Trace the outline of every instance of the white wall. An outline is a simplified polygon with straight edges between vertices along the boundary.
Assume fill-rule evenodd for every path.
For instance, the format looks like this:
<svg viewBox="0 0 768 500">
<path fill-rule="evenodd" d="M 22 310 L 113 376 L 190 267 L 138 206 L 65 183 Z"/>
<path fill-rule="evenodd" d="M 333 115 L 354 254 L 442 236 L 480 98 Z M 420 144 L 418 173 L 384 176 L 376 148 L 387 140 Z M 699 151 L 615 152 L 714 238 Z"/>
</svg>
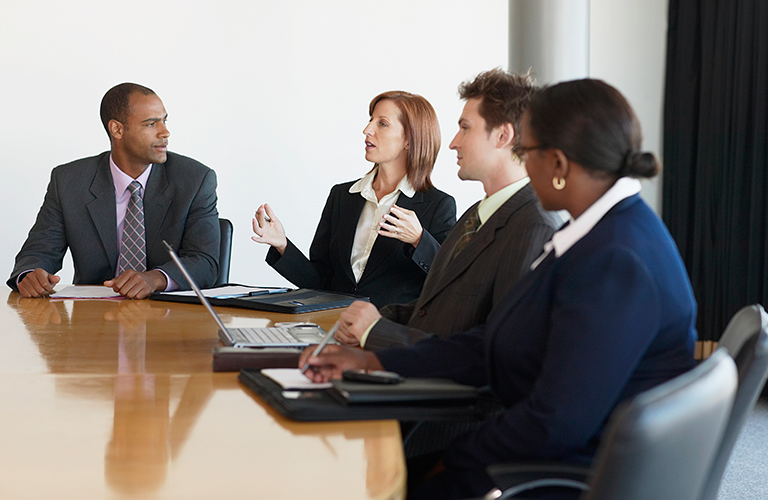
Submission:
<svg viewBox="0 0 768 500">
<path fill-rule="evenodd" d="M 162 98 L 169 113 L 170 149 L 197 159 L 218 171 L 219 213 L 235 222 L 235 235 L 231 279 L 245 283 L 272 285 L 287 283 L 263 261 L 267 248 L 250 241 L 250 219 L 256 206 L 269 201 L 299 247 L 307 251 L 331 185 L 360 177 L 371 167 L 364 159 L 363 134 L 370 99 L 384 90 L 401 89 L 424 95 L 436 107 L 444 141 L 432 178 L 438 187 L 454 195 L 461 212 L 483 194 L 479 183 L 461 183 L 456 177 L 455 153 L 448 150 L 462 105 L 457 96 L 457 84 L 481 71 L 507 63 L 507 4 L 500 0 L 381 1 L 339 0 L 278 2 L 222 0 L 214 2 L 160 1 L 105 2 L 100 0 L 43 0 L 36 2 L 5 2 L 0 20 L 0 166 L 3 174 L 0 263 L 4 282 L 42 201 L 52 166 L 98 153 L 110 147 L 98 117 L 100 99 L 109 87 L 127 80 L 150 86 Z M 60 273 L 65 282 L 72 279 L 71 268 Z"/>
<path fill-rule="evenodd" d="M 97 116 L 100 99 L 109 87 L 128 80 L 152 87 L 164 101 L 169 114 L 172 150 L 198 159 L 218 171 L 220 215 L 235 222 L 232 281 L 270 286 L 287 283 L 263 261 L 266 248 L 249 241 L 251 212 L 262 202 L 270 202 L 300 248 L 307 250 L 331 185 L 360 177 L 371 167 L 364 159 L 362 128 L 366 125 L 368 100 L 384 90 L 401 89 L 422 94 L 434 105 L 441 123 L 444 143 L 432 177 L 438 187 L 454 195 L 460 212 L 483 195 L 479 183 L 461 183 L 456 177 L 455 153 L 448 150 L 462 105 L 457 96 L 456 85 L 483 70 L 507 65 L 508 7 L 505 0 L 389 0 L 376 3 L 358 0 L 290 1 L 282 2 L 221 0 L 203 3 L 165 0 L 122 2 L 41 0 L 37 2 L 5 2 L 0 20 L 0 164 L 4 181 L 0 186 L 2 200 L 0 270 L 4 280 L 39 208 L 53 166 L 108 149 L 108 140 Z M 628 96 L 643 122 L 648 148 L 659 152 L 667 0 L 591 0 L 590 75 L 608 80 Z M 61 273 L 64 283 L 73 278 L 69 261 Z"/>
<path fill-rule="evenodd" d="M 668 0 L 591 0 L 590 11 L 590 77 L 604 80 L 619 89 L 629 101 L 639 118 L 644 134 L 643 149 L 654 152 L 661 161 L 663 139 L 662 134 L 664 83 L 665 73 Z M 643 181 L 642 196 L 657 212 L 661 213 L 661 174 L 651 181 Z"/>
</svg>

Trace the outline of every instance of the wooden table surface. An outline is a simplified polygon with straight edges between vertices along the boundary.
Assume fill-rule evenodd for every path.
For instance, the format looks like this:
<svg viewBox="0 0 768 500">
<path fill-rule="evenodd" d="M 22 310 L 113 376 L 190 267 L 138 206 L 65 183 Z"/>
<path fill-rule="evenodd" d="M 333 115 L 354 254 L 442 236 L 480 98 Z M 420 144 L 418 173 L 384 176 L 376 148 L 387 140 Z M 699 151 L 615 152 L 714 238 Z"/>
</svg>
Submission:
<svg viewBox="0 0 768 500">
<path fill-rule="evenodd" d="M 399 426 L 395 421 L 320 423 L 295 423 L 283 418 L 239 384 L 236 373 L 213 373 L 211 349 L 219 344 L 215 324 L 202 306 L 154 301 L 25 299 L 7 291 L 0 313 L 0 499 L 112 499 L 116 498 L 179 499 L 257 498 L 262 499 L 398 499 L 404 497 L 405 471 Z M 291 316 L 230 308 L 216 308 L 227 326 L 268 326 L 277 321 L 313 321 L 329 329 L 340 310 Z"/>
</svg>

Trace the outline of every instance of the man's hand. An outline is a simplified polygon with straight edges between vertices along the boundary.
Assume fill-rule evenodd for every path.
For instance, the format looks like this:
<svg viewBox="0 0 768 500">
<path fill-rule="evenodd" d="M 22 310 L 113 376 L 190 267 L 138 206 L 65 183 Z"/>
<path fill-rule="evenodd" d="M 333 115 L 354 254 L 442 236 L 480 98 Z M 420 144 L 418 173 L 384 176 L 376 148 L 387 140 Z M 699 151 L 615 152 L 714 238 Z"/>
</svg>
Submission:
<svg viewBox="0 0 768 500">
<path fill-rule="evenodd" d="M 60 281 L 60 277 L 49 273 L 40 267 L 32 271 L 27 273 L 19 283 L 18 287 L 19 291 L 24 297 L 31 298 L 47 296 L 51 294 L 55 285 Z"/>
<path fill-rule="evenodd" d="M 298 367 L 302 368 L 308 360 L 310 367 L 304 374 L 314 382 L 326 382 L 330 379 L 342 379 L 342 371 L 351 369 L 378 370 L 383 370 L 383 367 L 374 353 L 355 348 L 346 347 L 335 345 L 327 345 L 317 358 L 312 356 L 317 346 L 312 344 L 304 350 L 300 356 Z"/>
<path fill-rule="evenodd" d="M 153 292 L 157 290 L 164 290 L 168 284 L 164 274 L 158 270 L 153 270 L 145 272 L 140 272 L 132 270 L 126 270 L 122 274 L 115 278 L 104 282 L 104 286 L 110 287 L 117 293 L 129 299 L 142 299 L 146 298 Z"/>
<path fill-rule="evenodd" d="M 346 310 L 342 312 L 339 318 L 339 328 L 333 337 L 341 344 L 354 346 L 359 345 L 362 337 L 366 330 L 376 321 L 382 317 L 378 310 L 373 304 L 363 301 L 354 301 Z"/>
</svg>

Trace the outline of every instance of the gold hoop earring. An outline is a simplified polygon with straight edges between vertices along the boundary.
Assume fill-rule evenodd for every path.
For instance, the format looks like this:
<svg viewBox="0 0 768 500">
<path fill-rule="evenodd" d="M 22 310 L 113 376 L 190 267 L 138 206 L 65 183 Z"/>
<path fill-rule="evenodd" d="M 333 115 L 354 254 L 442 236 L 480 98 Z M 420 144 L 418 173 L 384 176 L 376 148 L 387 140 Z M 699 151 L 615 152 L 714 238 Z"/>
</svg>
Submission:
<svg viewBox="0 0 768 500">
<path fill-rule="evenodd" d="M 552 182 L 555 189 L 559 191 L 565 188 L 566 183 L 564 178 L 553 178 Z"/>
</svg>

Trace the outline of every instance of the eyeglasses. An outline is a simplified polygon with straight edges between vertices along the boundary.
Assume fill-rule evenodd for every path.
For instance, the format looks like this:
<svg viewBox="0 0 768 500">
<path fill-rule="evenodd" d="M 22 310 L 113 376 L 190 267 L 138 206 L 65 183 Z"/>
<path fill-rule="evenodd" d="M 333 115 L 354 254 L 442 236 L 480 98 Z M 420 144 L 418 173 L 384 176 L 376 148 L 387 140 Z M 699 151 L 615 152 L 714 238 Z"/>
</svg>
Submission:
<svg viewBox="0 0 768 500">
<path fill-rule="evenodd" d="M 521 160 L 519 161 L 524 161 L 527 159 L 527 155 L 530 151 L 547 149 L 551 147 L 545 144 L 533 146 L 526 147 L 518 144 L 512 148 L 513 153 Z"/>
</svg>

